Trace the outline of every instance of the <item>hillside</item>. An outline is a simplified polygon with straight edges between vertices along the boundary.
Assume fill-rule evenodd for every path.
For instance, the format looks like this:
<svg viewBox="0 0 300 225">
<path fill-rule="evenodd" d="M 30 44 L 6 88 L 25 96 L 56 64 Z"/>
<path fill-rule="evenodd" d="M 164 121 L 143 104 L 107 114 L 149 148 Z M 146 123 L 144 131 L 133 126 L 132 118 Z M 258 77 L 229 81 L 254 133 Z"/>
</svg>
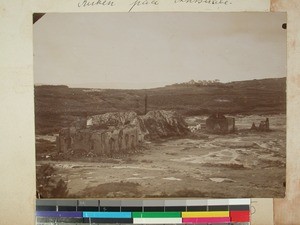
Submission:
<svg viewBox="0 0 300 225">
<path fill-rule="evenodd" d="M 36 133 L 41 134 L 56 133 L 60 128 L 68 125 L 78 117 L 120 111 L 134 111 L 142 115 L 144 111 L 144 101 L 146 93 L 148 97 L 148 111 L 160 109 L 169 110 L 174 110 L 186 116 L 195 115 L 201 115 L 216 111 L 232 114 L 270 114 L 285 113 L 286 107 L 286 78 L 269 79 L 255 80 L 233 82 L 222 84 L 201 86 L 197 84 L 181 85 L 172 85 L 159 88 L 143 90 L 129 90 L 95 89 L 71 88 L 64 86 L 52 86 L 48 85 L 40 86 L 35 86 L 35 109 Z"/>
</svg>

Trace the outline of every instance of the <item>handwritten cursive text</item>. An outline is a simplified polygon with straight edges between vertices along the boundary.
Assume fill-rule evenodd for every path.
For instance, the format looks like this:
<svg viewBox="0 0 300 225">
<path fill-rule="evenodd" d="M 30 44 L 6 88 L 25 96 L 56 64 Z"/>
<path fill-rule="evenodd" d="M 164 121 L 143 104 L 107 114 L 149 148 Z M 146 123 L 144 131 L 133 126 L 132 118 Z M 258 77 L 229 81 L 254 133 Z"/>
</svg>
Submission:
<svg viewBox="0 0 300 225">
<path fill-rule="evenodd" d="M 159 3 L 159 1 L 157 0 L 135 0 L 134 2 L 130 4 L 131 8 L 129 9 L 129 13 L 130 12 L 136 7 L 144 5 L 158 5 Z"/>
<path fill-rule="evenodd" d="M 102 6 L 115 6 L 115 5 L 114 1 L 108 0 L 109 1 L 105 0 L 100 0 L 94 1 L 84 0 L 78 3 L 78 7 L 82 7 L 97 6 L 97 5 Z"/>
<path fill-rule="evenodd" d="M 219 5 L 217 4 L 222 5 L 220 4 L 225 5 L 233 4 L 228 0 L 174 0 L 174 3 L 188 3 L 203 4 L 212 4 Z"/>
</svg>

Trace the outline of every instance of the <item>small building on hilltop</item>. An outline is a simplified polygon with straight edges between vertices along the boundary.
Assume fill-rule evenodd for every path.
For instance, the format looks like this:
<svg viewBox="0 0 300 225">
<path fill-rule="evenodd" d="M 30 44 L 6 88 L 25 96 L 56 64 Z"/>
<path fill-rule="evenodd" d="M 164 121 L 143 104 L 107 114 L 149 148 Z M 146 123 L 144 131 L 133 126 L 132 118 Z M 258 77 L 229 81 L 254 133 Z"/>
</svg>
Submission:
<svg viewBox="0 0 300 225">
<path fill-rule="evenodd" d="M 206 119 L 206 130 L 212 133 L 227 133 L 234 132 L 235 130 L 235 118 L 230 117 L 226 117 L 222 114 L 220 113 L 216 113 L 211 115 Z"/>
</svg>

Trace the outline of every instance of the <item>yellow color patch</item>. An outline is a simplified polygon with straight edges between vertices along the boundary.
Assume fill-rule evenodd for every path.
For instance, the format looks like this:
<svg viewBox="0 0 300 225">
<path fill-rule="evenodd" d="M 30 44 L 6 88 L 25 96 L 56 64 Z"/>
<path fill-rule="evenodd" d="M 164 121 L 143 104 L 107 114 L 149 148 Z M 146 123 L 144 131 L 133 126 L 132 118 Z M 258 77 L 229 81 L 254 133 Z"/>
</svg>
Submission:
<svg viewBox="0 0 300 225">
<path fill-rule="evenodd" d="M 210 217 L 229 217 L 229 211 L 210 211 L 208 212 L 182 212 L 182 218 L 193 218 Z"/>
</svg>

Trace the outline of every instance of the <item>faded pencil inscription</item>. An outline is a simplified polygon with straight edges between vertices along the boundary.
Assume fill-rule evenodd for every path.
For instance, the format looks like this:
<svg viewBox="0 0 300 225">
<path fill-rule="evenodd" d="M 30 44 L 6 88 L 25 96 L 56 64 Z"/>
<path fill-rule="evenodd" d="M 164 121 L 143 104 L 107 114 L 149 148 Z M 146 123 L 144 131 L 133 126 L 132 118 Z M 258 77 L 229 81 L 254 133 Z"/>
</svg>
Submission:
<svg viewBox="0 0 300 225">
<path fill-rule="evenodd" d="M 179 3 L 196 4 L 203 4 L 220 5 L 227 5 L 232 4 L 232 2 L 228 0 L 174 0 L 174 3 Z"/>
<path fill-rule="evenodd" d="M 78 4 L 78 7 L 85 7 L 100 6 L 115 6 L 115 2 L 113 1 L 99 0 L 95 1 L 83 0 L 84 1 L 80 1 Z"/>
<path fill-rule="evenodd" d="M 217 5 L 221 5 L 226 6 L 231 4 L 233 3 L 229 0 L 174 0 L 169 3 L 178 5 L 181 4 L 202 4 Z M 77 6 L 80 7 L 84 7 L 105 6 L 111 6 L 109 7 L 117 6 L 117 2 L 112 0 L 100 0 L 94 1 L 88 0 L 85 0 L 78 2 Z M 128 12 L 134 11 L 132 10 L 134 9 L 142 6 L 146 7 L 149 6 L 157 6 L 160 4 L 160 0 L 134 0 L 133 2 L 129 4 L 129 8 Z"/>
<path fill-rule="evenodd" d="M 137 0 L 130 4 L 131 8 L 130 6 L 129 12 L 132 11 L 135 7 L 144 6 L 155 5 L 159 5 L 159 1 L 157 0 L 145 0 L 139 1 L 141 0 Z"/>
</svg>

